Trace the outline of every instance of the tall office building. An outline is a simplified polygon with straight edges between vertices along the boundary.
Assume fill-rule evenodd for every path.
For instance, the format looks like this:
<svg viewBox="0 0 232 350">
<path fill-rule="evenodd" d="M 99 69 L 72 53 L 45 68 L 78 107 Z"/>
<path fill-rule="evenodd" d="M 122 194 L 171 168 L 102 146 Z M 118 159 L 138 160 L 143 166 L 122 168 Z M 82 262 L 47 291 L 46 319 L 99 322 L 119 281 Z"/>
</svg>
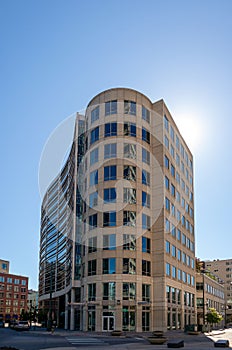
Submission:
<svg viewBox="0 0 232 350">
<path fill-rule="evenodd" d="M 67 329 L 76 329 L 98 331 L 121 329 L 125 331 L 141 331 L 179 329 L 186 325 L 196 323 L 195 250 L 194 227 L 193 162 L 192 155 L 163 100 L 153 103 L 144 95 L 137 91 L 123 88 L 115 88 L 103 92 L 92 99 L 88 105 L 84 116 L 77 115 L 73 142 L 69 156 L 63 168 L 48 188 L 42 203 L 39 286 L 40 303 L 48 312 L 48 318 L 53 318 Z"/>
</svg>

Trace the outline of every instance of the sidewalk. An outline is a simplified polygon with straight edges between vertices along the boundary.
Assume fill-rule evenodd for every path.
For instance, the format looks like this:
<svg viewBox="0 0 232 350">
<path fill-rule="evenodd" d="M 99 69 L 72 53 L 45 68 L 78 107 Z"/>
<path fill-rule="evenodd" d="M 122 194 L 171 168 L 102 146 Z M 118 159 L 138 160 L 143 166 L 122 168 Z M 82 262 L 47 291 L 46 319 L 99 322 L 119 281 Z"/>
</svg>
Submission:
<svg viewBox="0 0 232 350">
<path fill-rule="evenodd" d="M 184 348 L 191 350 L 192 349 L 202 350 L 213 349 L 214 347 L 214 342 L 210 339 L 203 333 L 195 335 L 190 335 L 181 331 L 168 331 L 164 333 L 167 338 L 167 342 L 162 345 L 152 345 L 147 341 L 147 337 L 152 333 L 144 333 L 124 332 L 122 336 L 118 337 L 112 337 L 110 332 L 90 332 L 72 331 L 59 329 L 55 329 L 54 335 L 58 335 L 66 337 L 74 336 L 83 337 L 92 337 L 96 338 L 101 337 L 110 337 L 111 339 L 128 338 L 128 343 L 124 344 L 123 343 L 110 345 L 110 349 L 111 348 L 117 350 L 131 350 L 132 348 L 138 350 L 151 349 L 151 350 L 155 349 L 158 350 L 167 349 L 167 343 L 172 340 L 179 339 L 184 341 Z M 139 342 L 133 343 L 129 343 L 129 338 L 140 338 L 144 339 L 147 343 L 140 344 Z M 109 347 L 109 344 L 106 343 L 105 345 L 101 344 L 101 346 L 92 346 L 88 349 L 95 350 L 99 350 L 103 348 Z M 29 331 L 32 333 L 39 334 L 52 334 L 44 329 L 45 330 L 41 330 Z M 65 348 L 65 350 L 72 350 L 77 349 L 71 343 L 69 347 Z M 78 350 L 87 350 L 86 346 L 78 346 Z M 48 349 L 51 350 L 62 350 L 57 348 L 55 349 Z"/>
</svg>

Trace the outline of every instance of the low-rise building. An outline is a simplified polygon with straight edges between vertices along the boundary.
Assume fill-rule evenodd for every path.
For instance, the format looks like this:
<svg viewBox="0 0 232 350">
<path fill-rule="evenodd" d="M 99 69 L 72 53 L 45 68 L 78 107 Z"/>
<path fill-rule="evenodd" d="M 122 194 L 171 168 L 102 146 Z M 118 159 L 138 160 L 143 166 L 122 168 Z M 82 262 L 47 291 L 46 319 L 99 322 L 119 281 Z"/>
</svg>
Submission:
<svg viewBox="0 0 232 350">
<path fill-rule="evenodd" d="M 232 259 L 222 259 L 224 260 L 216 259 L 218 260 L 209 261 L 205 261 L 205 268 L 220 277 L 224 282 L 225 301 L 224 310 L 224 316 L 226 320 L 225 322 L 227 326 L 228 324 L 232 325 Z"/>
<path fill-rule="evenodd" d="M 28 284 L 28 277 L 17 275 L 12 274 L 5 272 L 0 271 L 0 319 L 5 321 L 9 321 L 19 319 L 21 314 L 24 312 L 27 313 Z"/>
<path fill-rule="evenodd" d="M 208 272 L 205 270 L 201 272 L 196 272 L 196 286 L 197 294 L 196 292 L 197 300 L 197 321 L 199 329 L 202 330 L 202 326 L 206 324 L 206 315 L 210 308 L 214 308 L 218 312 L 223 315 L 225 302 L 224 295 L 224 286 L 219 278 Z M 220 328 L 224 325 L 224 320 L 217 326 Z"/>
</svg>

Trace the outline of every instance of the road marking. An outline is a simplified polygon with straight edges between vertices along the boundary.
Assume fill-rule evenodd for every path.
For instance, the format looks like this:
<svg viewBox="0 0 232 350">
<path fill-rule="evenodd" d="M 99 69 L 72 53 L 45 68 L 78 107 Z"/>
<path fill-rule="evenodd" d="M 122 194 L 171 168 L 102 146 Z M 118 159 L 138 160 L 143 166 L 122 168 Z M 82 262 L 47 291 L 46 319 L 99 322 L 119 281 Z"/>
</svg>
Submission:
<svg viewBox="0 0 232 350">
<path fill-rule="evenodd" d="M 66 340 L 72 344 L 82 344 L 86 345 L 87 344 L 92 345 L 90 344 L 95 344 L 99 345 L 104 344 L 104 341 L 102 341 L 96 338 L 84 337 L 80 337 L 78 336 L 74 338 L 66 337 Z"/>
</svg>

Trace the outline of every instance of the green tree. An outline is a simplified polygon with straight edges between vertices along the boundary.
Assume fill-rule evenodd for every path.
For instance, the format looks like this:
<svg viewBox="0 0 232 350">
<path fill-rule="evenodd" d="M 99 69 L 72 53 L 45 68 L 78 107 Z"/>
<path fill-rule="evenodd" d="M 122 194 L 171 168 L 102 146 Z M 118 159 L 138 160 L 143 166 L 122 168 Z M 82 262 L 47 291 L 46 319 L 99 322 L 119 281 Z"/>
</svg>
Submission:
<svg viewBox="0 0 232 350">
<path fill-rule="evenodd" d="M 222 315 L 213 308 L 209 308 L 209 310 L 206 315 L 207 324 L 208 322 L 211 326 L 211 328 L 213 324 L 216 324 L 222 321 L 223 319 Z"/>
</svg>

